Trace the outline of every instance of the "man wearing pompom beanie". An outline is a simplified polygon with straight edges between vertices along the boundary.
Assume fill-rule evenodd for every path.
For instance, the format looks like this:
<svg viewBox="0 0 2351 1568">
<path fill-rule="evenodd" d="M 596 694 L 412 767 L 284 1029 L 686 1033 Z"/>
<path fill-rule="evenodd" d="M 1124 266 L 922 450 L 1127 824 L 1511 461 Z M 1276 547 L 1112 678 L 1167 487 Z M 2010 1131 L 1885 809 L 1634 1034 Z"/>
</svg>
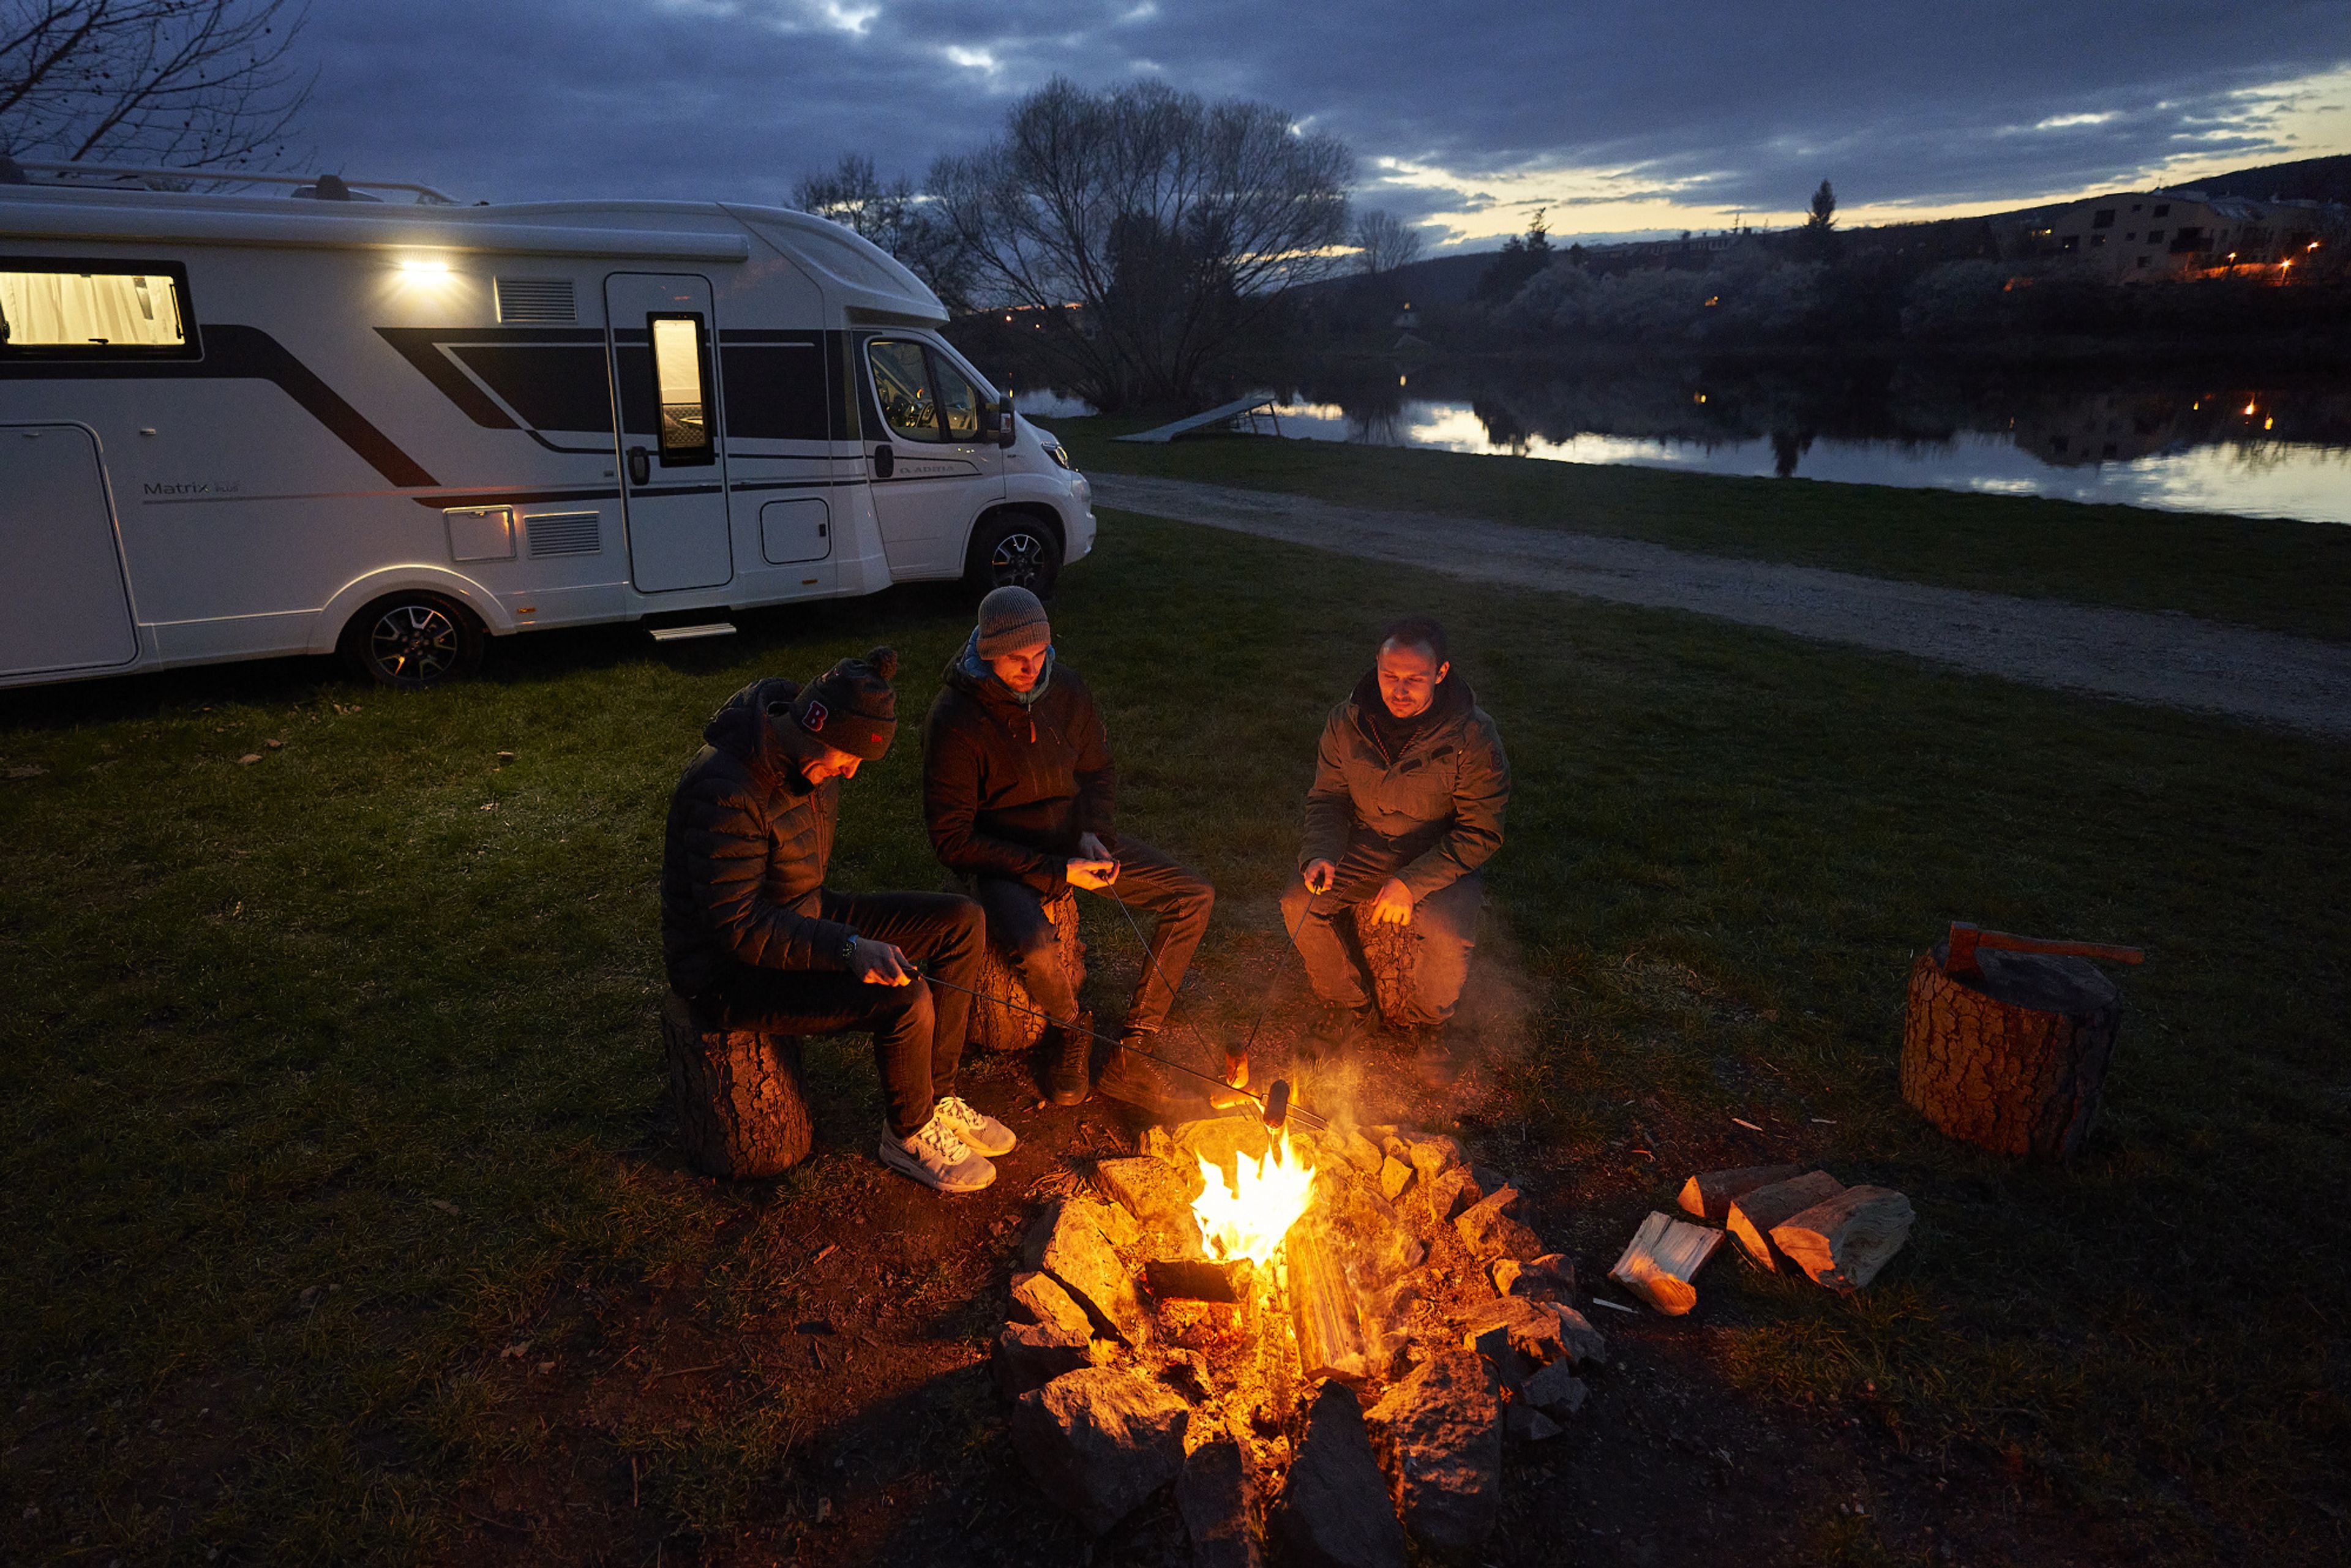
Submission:
<svg viewBox="0 0 2351 1568">
<path fill-rule="evenodd" d="M 757 681 L 727 700 L 704 731 L 705 744 L 679 779 L 667 820 L 662 886 L 664 950 L 669 981 L 706 1025 L 797 1034 L 871 1031 L 884 1089 L 886 1124 L 879 1151 L 883 1163 L 941 1192 L 977 1191 L 996 1176 L 990 1158 L 1011 1151 L 1015 1135 L 955 1092 L 968 1015 L 967 988 L 976 986 L 986 937 L 979 904 L 951 894 L 847 894 L 824 886 L 842 781 L 885 753 L 896 730 L 893 650 L 841 661 L 807 686 L 780 677 Z M 945 982 L 935 991 L 913 970 L 915 963 Z"/>
<path fill-rule="evenodd" d="M 1102 721 L 1089 688 L 1069 666 L 1057 664 L 1045 608 L 1031 591 L 1007 585 L 985 596 L 974 632 L 948 666 L 925 727 L 924 810 L 935 852 L 944 865 L 970 878 L 996 940 L 1009 947 L 1038 1005 L 1058 1025 L 1049 1035 L 1047 1089 L 1053 1103 L 1071 1105 L 1089 1098 L 1090 1019 L 1081 1014 L 1043 903 L 1073 886 L 1156 915 L 1137 990 L 1101 1081 L 1102 1092 L 1169 1120 L 1205 1113 L 1202 1082 L 1153 1060 L 1165 1052 L 1156 1039 L 1210 917 L 1215 892 L 1207 881 L 1144 842 L 1114 831 L 1115 773 Z"/>
</svg>

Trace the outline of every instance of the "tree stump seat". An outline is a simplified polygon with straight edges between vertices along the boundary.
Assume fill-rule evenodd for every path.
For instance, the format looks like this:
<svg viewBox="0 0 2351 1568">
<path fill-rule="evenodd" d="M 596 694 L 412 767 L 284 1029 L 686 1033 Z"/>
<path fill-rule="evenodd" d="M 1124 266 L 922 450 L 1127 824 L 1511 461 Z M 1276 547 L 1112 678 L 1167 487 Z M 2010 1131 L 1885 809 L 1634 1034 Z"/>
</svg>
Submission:
<svg viewBox="0 0 2351 1568">
<path fill-rule="evenodd" d="M 1373 901 L 1366 899 L 1353 905 L 1351 915 L 1357 947 L 1373 984 L 1378 1012 L 1389 1027 L 1402 1030 L 1415 1018 L 1414 1004 L 1421 935 L 1414 925 L 1381 924 L 1373 918 Z"/>
<path fill-rule="evenodd" d="M 2082 957 L 1980 949 L 1975 973 L 1949 971 L 1947 942 L 1918 957 L 1911 972 L 1900 1071 L 1902 1097 L 1946 1134 L 2006 1155 L 2063 1160 L 2079 1152 L 2095 1118 L 2118 1030 L 2121 998 L 2111 978 Z"/>
<path fill-rule="evenodd" d="M 680 1141 L 692 1166 L 704 1175 L 737 1180 L 778 1175 L 808 1155 L 813 1136 L 804 1091 L 800 1037 L 745 1030 L 703 1028 L 685 997 L 667 992 L 661 1007 L 661 1030 Z"/>
<path fill-rule="evenodd" d="M 991 932 L 975 989 L 981 994 L 972 999 L 968 1040 L 972 1048 L 994 1053 L 1028 1051 L 1039 1043 L 1047 1027 L 1010 952 Z M 1085 946 L 1080 936 L 1077 904 L 1073 890 L 1065 888 L 1045 902 L 1045 910 L 1056 931 L 1059 950 L 1074 995 L 1086 978 Z"/>
</svg>

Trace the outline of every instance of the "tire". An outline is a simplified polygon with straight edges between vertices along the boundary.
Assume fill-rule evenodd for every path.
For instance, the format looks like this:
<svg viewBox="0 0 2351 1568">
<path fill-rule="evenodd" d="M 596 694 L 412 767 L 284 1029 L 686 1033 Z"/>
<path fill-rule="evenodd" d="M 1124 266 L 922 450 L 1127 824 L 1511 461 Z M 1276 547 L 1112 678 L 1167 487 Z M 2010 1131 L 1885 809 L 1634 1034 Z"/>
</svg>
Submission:
<svg viewBox="0 0 2351 1568">
<path fill-rule="evenodd" d="M 471 674 L 479 667 L 486 640 L 479 622 L 467 609 L 444 596 L 423 591 L 392 595 L 365 606 L 349 623 L 341 640 L 341 653 L 360 673 L 381 685 L 394 689 L 420 690 Z"/>
<path fill-rule="evenodd" d="M 1050 594 L 1062 559 L 1059 529 L 1025 512 L 1000 512 L 985 517 L 975 531 L 967 559 L 966 582 L 983 593 L 1002 586 L 1024 586 L 1042 598 Z"/>
</svg>

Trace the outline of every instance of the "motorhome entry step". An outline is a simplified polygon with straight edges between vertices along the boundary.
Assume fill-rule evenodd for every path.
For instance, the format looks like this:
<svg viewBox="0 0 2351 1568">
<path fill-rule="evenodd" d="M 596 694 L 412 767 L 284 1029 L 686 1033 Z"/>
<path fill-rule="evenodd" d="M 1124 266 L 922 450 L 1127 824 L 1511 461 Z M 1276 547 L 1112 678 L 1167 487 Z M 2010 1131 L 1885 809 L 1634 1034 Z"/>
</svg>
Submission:
<svg viewBox="0 0 2351 1568">
<path fill-rule="evenodd" d="M 732 622 L 716 622 L 705 623 L 653 627 L 650 633 L 656 642 L 682 641 L 734 634 L 737 629 Z"/>
</svg>

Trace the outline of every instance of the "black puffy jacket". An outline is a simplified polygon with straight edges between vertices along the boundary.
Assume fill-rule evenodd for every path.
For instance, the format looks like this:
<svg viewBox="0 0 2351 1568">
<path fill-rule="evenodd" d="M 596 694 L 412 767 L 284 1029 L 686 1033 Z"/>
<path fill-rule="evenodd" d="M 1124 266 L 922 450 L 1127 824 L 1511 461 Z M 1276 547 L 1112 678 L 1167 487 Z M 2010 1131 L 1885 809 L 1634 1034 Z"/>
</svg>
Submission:
<svg viewBox="0 0 2351 1568">
<path fill-rule="evenodd" d="M 1018 879 L 1043 896 L 1065 884 L 1065 862 L 1078 853 L 1080 835 L 1094 832 L 1114 854 L 1115 772 L 1099 711 L 1087 685 L 1066 665 L 1052 666 L 1045 693 L 1031 706 L 1023 707 L 992 674 L 977 672 L 968 648 L 947 665 L 944 686 L 928 713 L 924 734 L 924 810 L 935 855 L 951 871 Z"/>
<path fill-rule="evenodd" d="M 728 698 L 705 728 L 705 743 L 676 784 L 667 820 L 661 889 L 664 959 L 672 988 L 694 999 L 711 995 L 733 965 L 772 969 L 846 969 L 841 952 L 852 928 L 817 915 L 838 816 L 839 779 L 811 788 L 799 767 L 822 749 L 789 718 L 788 706 L 799 688 L 793 680 L 772 678 L 754 683 Z"/>
</svg>

